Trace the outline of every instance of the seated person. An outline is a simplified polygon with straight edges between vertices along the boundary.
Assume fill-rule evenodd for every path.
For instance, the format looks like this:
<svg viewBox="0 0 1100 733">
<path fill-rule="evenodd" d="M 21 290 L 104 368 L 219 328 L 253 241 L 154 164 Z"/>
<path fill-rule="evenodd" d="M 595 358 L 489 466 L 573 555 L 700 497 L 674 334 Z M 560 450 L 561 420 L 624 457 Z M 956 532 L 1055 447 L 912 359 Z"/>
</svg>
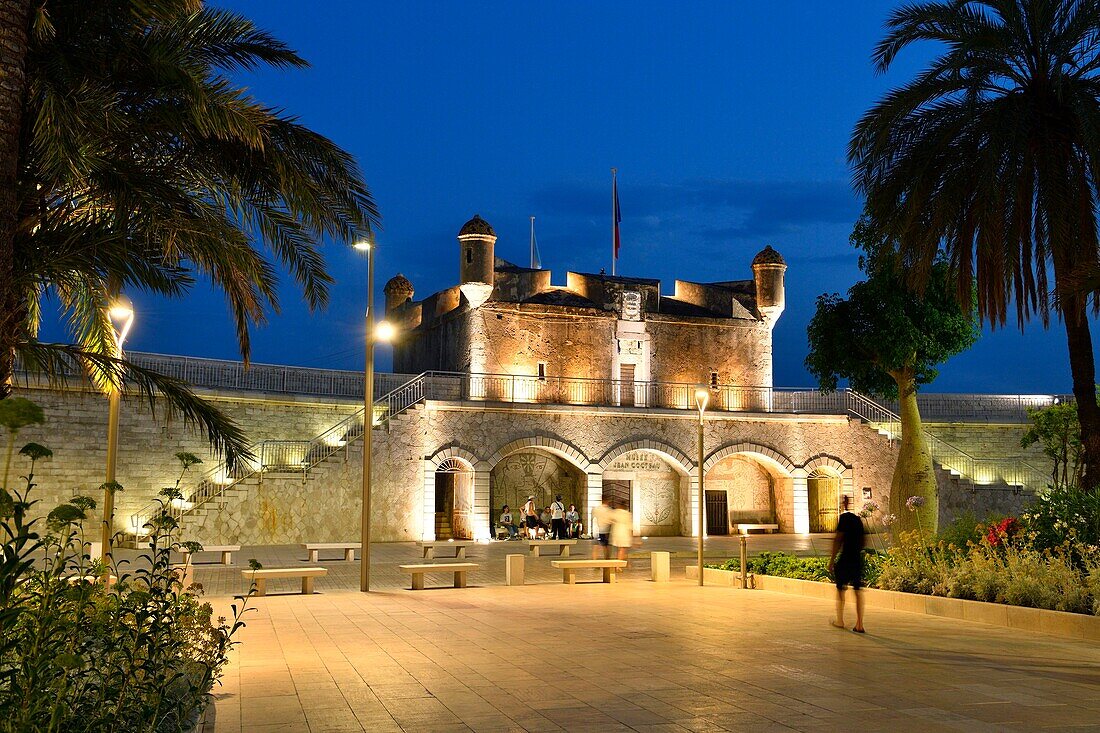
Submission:
<svg viewBox="0 0 1100 733">
<path fill-rule="evenodd" d="M 508 505 L 504 505 L 499 520 L 501 526 L 508 531 L 508 540 L 515 539 L 518 537 L 518 528 L 514 521 L 512 513 Z"/>
<path fill-rule="evenodd" d="M 567 538 L 576 539 L 580 537 L 582 529 L 580 514 L 577 510 L 575 505 L 571 504 L 565 515 L 566 526 L 567 530 Z"/>
<path fill-rule="evenodd" d="M 544 539 L 549 536 L 551 525 L 551 512 L 549 507 L 544 507 L 539 518 L 540 522 L 539 526 L 540 536 Z"/>
</svg>

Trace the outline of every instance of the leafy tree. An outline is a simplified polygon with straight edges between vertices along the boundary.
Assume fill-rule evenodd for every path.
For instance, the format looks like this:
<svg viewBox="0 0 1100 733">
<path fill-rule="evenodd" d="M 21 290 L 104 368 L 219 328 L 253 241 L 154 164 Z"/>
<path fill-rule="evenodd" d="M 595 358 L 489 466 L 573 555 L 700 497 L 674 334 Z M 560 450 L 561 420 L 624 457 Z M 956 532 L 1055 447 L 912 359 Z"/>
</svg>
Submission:
<svg viewBox="0 0 1100 733">
<path fill-rule="evenodd" d="M 943 51 L 913 80 L 889 93 L 858 122 L 850 142 L 849 158 L 872 217 L 901 243 L 901 254 L 911 282 L 922 287 L 931 284 L 940 250 L 945 250 L 962 301 L 976 289 L 978 316 L 984 322 L 1003 326 L 1013 306 L 1019 327 L 1036 315 L 1046 328 L 1052 311 L 1065 323 L 1073 387 L 1081 423 L 1084 467 L 1082 486 L 1095 490 L 1100 486 L 1100 410 L 1095 392 L 1095 360 L 1087 307 L 1100 307 L 1100 253 L 1097 240 L 1098 182 L 1100 160 L 1100 0 L 931 0 L 903 5 L 890 14 L 887 34 L 874 51 L 876 68 L 885 73 L 902 50 L 920 41 L 933 41 Z"/>
<path fill-rule="evenodd" d="M 883 398 L 898 399 L 901 427 L 899 456 L 891 482 L 890 511 L 906 527 L 916 519 L 904 506 L 909 496 L 922 496 L 926 500 L 920 511 L 924 525 L 934 527 L 938 515 L 936 478 L 929 448 L 923 430 L 916 397 L 919 386 L 935 380 L 938 364 L 971 346 L 978 336 L 970 310 L 961 307 L 950 284 L 950 269 L 944 261 L 934 264 L 925 292 L 919 295 L 906 287 L 892 244 L 876 237 L 866 216 L 857 223 L 850 241 L 865 252 L 859 261 L 868 278 L 849 288 L 847 299 L 835 294 L 822 294 L 808 328 L 809 352 L 805 364 L 825 391 L 835 390 L 840 379 L 846 379 L 854 390 Z"/>
<path fill-rule="evenodd" d="M 1039 443 L 1044 453 L 1052 462 L 1052 485 L 1075 488 L 1079 486 L 1082 467 L 1082 455 L 1081 432 L 1076 402 L 1063 402 L 1040 408 L 1027 410 L 1030 425 L 1021 440 L 1021 445 L 1025 449 Z"/>
<path fill-rule="evenodd" d="M 56 379 L 73 370 L 86 373 L 105 390 L 129 380 L 152 403 L 157 396 L 209 433 L 213 446 L 233 459 L 244 450 L 244 436 L 226 416 L 190 392 L 186 385 L 118 359 L 106 307 L 122 288 L 182 297 L 201 275 L 225 294 L 243 356 L 249 358 L 249 330 L 277 308 L 277 268 L 282 267 L 294 277 L 311 309 L 326 306 L 330 280 L 318 245 L 325 238 L 346 242 L 368 235 L 379 216 L 354 160 L 343 150 L 279 110 L 260 103 L 229 79 L 232 72 L 267 66 L 298 69 L 306 62 L 288 47 L 237 14 L 205 7 L 199 0 L 0 0 L 0 259 L 0 398 L 8 394 L 15 361 Z M 36 340 L 42 299 L 50 295 L 61 304 L 70 325 L 74 344 L 43 344 Z"/>
</svg>

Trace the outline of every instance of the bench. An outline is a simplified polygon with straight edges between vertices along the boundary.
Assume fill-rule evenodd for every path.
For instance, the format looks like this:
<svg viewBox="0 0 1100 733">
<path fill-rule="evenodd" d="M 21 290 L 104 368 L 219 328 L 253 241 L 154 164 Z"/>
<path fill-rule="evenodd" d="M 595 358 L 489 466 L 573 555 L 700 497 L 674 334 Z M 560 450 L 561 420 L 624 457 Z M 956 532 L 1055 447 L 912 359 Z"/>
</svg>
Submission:
<svg viewBox="0 0 1100 733">
<path fill-rule="evenodd" d="M 421 564 L 399 565 L 401 571 L 411 574 L 411 590 L 421 590 L 425 589 L 424 578 L 425 574 L 450 572 L 454 575 L 454 588 L 463 588 L 467 586 L 467 572 L 478 569 L 479 565 L 475 563 L 443 563 L 439 564 Z"/>
<path fill-rule="evenodd" d="M 221 553 L 221 564 L 228 566 L 232 564 L 232 553 L 240 551 L 241 546 L 237 545 L 204 545 L 200 552 L 208 553 Z M 191 559 L 192 553 L 185 548 L 180 548 L 183 558 L 183 565 L 193 564 Z"/>
<path fill-rule="evenodd" d="M 248 580 L 254 580 L 256 587 L 256 596 L 266 596 L 266 581 L 269 579 L 301 577 L 302 581 L 302 594 L 308 595 L 313 593 L 313 578 L 326 576 L 328 572 L 327 568 L 315 567 L 308 567 L 304 568 L 277 568 L 253 570 L 242 570 L 242 577 Z"/>
<path fill-rule="evenodd" d="M 344 560 L 348 562 L 353 562 L 355 558 L 355 551 L 360 550 L 362 546 L 360 542 L 346 542 L 342 543 L 303 543 L 299 546 L 308 551 L 308 562 L 315 563 L 319 562 L 319 551 L 324 550 L 342 550 L 344 553 Z"/>
<path fill-rule="evenodd" d="M 739 523 L 734 525 L 740 534 L 748 535 L 750 531 L 759 530 L 767 533 L 779 531 L 779 524 L 757 524 Z"/>
<path fill-rule="evenodd" d="M 563 583 L 570 584 L 576 584 L 576 570 L 583 568 L 596 568 L 602 570 L 602 583 L 615 583 L 617 571 L 625 569 L 627 565 L 627 560 L 616 560 L 586 559 L 584 560 L 559 560 L 551 561 L 551 566 L 563 570 Z"/>
<path fill-rule="evenodd" d="M 536 557 L 540 557 L 540 549 L 544 547 L 558 547 L 558 557 L 567 557 L 570 555 L 569 548 L 577 544 L 577 540 L 573 539 L 571 540 L 529 540 L 528 542 L 530 555 Z"/>
<path fill-rule="evenodd" d="M 427 541 L 417 542 L 417 546 L 422 548 L 423 552 L 423 559 L 430 560 L 435 559 L 435 550 L 438 548 L 453 547 L 455 550 L 455 559 L 462 559 L 466 557 L 465 553 L 466 547 L 477 543 L 473 541 L 464 541 L 442 540 L 440 541 Z"/>
</svg>

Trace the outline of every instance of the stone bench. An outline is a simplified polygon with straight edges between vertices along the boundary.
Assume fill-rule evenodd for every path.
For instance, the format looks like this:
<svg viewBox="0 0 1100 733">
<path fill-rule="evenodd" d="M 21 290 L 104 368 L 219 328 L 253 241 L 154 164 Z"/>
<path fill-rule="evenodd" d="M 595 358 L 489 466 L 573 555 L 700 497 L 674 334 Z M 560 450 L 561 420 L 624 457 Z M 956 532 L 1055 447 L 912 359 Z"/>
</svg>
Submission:
<svg viewBox="0 0 1100 733">
<path fill-rule="evenodd" d="M 201 553 L 221 553 L 221 564 L 228 566 L 232 564 L 232 553 L 240 551 L 241 545 L 204 545 Z M 185 548 L 181 548 L 180 551 L 183 556 L 183 565 L 193 564 L 191 559 L 192 553 Z"/>
<path fill-rule="evenodd" d="M 617 560 L 585 559 L 583 560 L 559 560 L 551 561 L 551 566 L 563 570 L 563 583 L 570 584 L 576 584 L 576 570 L 584 568 L 602 569 L 602 583 L 615 583 L 617 571 L 625 569 L 627 565 L 627 560 Z"/>
<path fill-rule="evenodd" d="M 779 524 L 763 524 L 741 523 L 734 524 L 734 526 L 739 533 L 747 535 L 751 531 L 758 530 L 767 533 L 776 532 L 779 528 Z"/>
<path fill-rule="evenodd" d="M 303 543 L 299 546 L 308 551 L 308 562 L 315 563 L 319 562 L 319 552 L 322 550 L 341 550 L 344 554 L 344 560 L 352 563 L 355 559 L 355 551 L 360 550 L 362 546 L 360 542 L 346 542 L 342 543 Z"/>
<path fill-rule="evenodd" d="M 455 550 L 454 558 L 461 559 L 466 557 L 465 552 L 467 546 L 475 545 L 478 543 L 471 541 L 439 540 L 441 541 L 425 541 L 417 542 L 417 546 L 422 548 L 423 553 L 422 557 L 427 560 L 431 560 L 435 558 L 435 552 L 437 548 L 442 548 L 453 547 Z"/>
<path fill-rule="evenodd" d="M 439 564 L 420 564 L 398 565 L 400 570 L 411 575 L 411 590 L 421 590 L 425 589 L 424 578 L 425 574 L 450 572 L 454 575 L 454 588 L 463 588 L 467 586 L 467 572 L 478 569 L 479 565 L 475 563 L 443 563 Z"/>
<path fill-rule="evenodd" d="M 313 578 L 326 576 L 328 572 L 327 568 L 315 567 L 305 567 L 303 568 L 277 568 L 253 570 L 242 570 L 242 577 L 248 580 L 254 580 L 256 585 L 256 596 L 266 596 L 266 583 L 267 579 L 290 578 L 300 577 L 302 581 L 302 594 L 308 595 L 313 593 Z"/>
<path fill-rule="evenodd" d="M 540 557 L 540 549 L 544 547 L 558 547 L 558 557 L 568 557 L 570 554 L 569 548 L 577 544 L 577 540 L 573 539 L 571 540 L 529 540 L 528 543 L 530 555 L 536 557 Z"/>
</svg>

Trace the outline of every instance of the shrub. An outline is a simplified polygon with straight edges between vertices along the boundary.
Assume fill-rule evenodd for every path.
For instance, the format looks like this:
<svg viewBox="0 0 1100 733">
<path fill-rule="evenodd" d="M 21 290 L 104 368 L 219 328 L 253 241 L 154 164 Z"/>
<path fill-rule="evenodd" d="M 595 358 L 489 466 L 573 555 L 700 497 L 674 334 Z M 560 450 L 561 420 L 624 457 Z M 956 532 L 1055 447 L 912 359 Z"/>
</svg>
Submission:
<svg viewBox="0 0 1100 733">
<path fill-rule="evenodd" d="M 184 591 L 170 562 L 171 550 L 179 547 L 176 522 L 165 508 L 179 493 L 175 487 L 161 492 L 161 511 L 153 520 L 148 550 L 132 568 L 121 563 L 111 568 L 118 581 L 112 585 L 103 582 L 109 569 L 85 554 L 84 523 L 95 501 L 87 497 L 76 497 L 50 512 L 47 520 L 26 520 L 32 505 L 34 461 L 46 458 L 47 448 L 21 451 L 32 463 L 23 492 L 0 489 L 0 529 L 4 534 L 3 556 L 0 562 L 0 731 L 60 730 L 69 731 L 181 731 L 193 726 L 226 662 L 234 633 L 242 624 L 243 604 L 233 606 L 233 618 L 212 620 L 212 606 L 201 601 L 195 591 Z"/>
<path fill-rule="evenodd" d="M 832 582 L 833 578 L 828 571 L 828 559 L 823 557 L 800 557 L 786 552 L 763 552 L 748 559 L 748 568 L 750 573 L 821 582 Z M 881 563 L 881 554 L 873 551 L 864 551 L 864 580 L 868 586 L 877 579 Z M 738 572 L 740 571 L 740 560 L 735 558 L 720 565 L 711 567 Z"/>
<path fill-rule="evenodd" d="M 1100 493 L 1085 491 L 1069 486 L 1052 486 L 1042 493 L 1021 517 L 1022 530 L 1032 546 L 1040 550 L 1053 550 L 1063 547 L 1067 542 L 1071 542 L 1070 559 L 1080 567 L 1087 553 L 1100 546 Z"/>
<path fill-rule="evenodd" d="M 974 513 L 969 511 L 961 513 L 954 518 L 951 523 L 940 529 L 938 536 L 941 541 L 948 545 L 965 551 L 969 544 L 979 542 L 983 535 L 983 525 L 992 520 L 980 521 Z"/>
</svg>

